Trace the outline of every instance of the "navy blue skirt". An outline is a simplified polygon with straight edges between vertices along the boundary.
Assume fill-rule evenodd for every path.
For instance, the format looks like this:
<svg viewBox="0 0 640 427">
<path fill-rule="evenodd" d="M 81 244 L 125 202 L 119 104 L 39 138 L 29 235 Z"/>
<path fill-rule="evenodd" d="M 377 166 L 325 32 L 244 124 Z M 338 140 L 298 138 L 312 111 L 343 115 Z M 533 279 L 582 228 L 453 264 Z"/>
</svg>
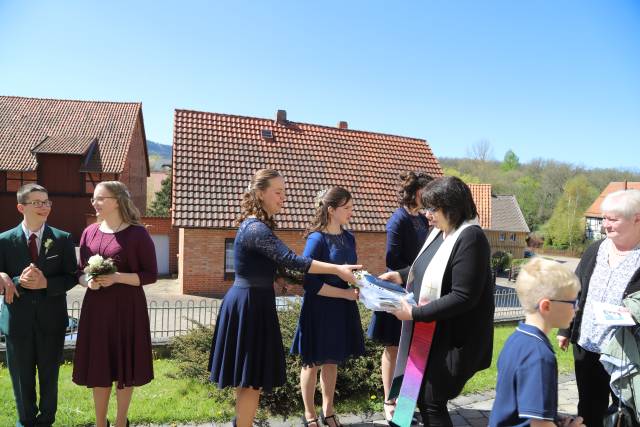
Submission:
<svg viewBox="0 0 640 427">
<path fill-rule="evenodd" d="M 372 316 L 371 320 L 368 327 L 367 334 L 368 338 L 373 340 L 376 342 L 385 346 L 399 346 L 402 322 L 393 315 L 387 312 L 375 311 Z"/>
<path fill-rule="evenodd" d="M 294 354 L 301 354 L 303 366 L 317 366 L 325 364 L 338 364 L 344 362 L 347 358 L 360 356 L 365 353 L 364 338 L 357 303 L 341 298 L 333 298 L 316 295 L 305 295 L 301 309 L 299 321 L 290 352 Z"/>
<path fill-rule="evenodd" d="M 240 387 L 262 389 L 267 392 L 284 384 L 286 377 L 285 356 L 275 302 L 274 288 L 244 288 L 232 286 L 224 297 L 216 323 L 212 344 L 209 368 L 211 372 L 210 380 L 217 384 L 219 388 L 230 387 Z"/>
</svg>

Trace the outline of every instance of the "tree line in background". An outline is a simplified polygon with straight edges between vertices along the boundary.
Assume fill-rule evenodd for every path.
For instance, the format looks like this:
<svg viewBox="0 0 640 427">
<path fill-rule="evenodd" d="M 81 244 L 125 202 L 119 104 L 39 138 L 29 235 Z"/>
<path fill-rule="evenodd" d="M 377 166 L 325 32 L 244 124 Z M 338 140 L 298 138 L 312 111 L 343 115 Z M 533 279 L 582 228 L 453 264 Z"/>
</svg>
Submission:
<svg viewBox="0 0 640 427">
<path fill-rule="evenodd" d="M 515 195 L 527 223 L 537 240 L 544 241 L 545 246 L 560 249 L 578 249 L 585 246 L 585 224 L 584 213 L 606 186 L 613 181 L 640 181 L 640 173 L 614 169 L 591 169 L 553 160 L 535 159 L 527 163 L 521 163 L 515 152 L 509 149 L 501 161 L 494 160 L 490 143 L 486 141 L 479 141 L 468 150 L 468 158 L 439 158 L 446 175 L 457 176 L 467 183 L 482 183 L 491 184 L 493 194 L 511 194 Z M 148 210 L 148 214 L 154 216 L 170 216 L 171 198 L 171 174 L 163 182 Z"/>
<path fill-rule="evenodd" d="M 529 227 L 536 237 L 544 241 L 545 246 L 562 249 L 584 247 L 585 243 L 585 225 L 584 212 L 611 181 L 640 181 L 640 173 L 615 169 L 591 169 L 553 160 L 535 159 L 527 163 L 521 163 L 515 152 L 508 149 L 501 162 L 494 159 L 490 142 L 484 140 L 476 143 L 467 152 L 467 158 L 439 158 L 446 175 L 458 176 L 467 183 L 484 183 L 491 184 L 493 194 L 513 194 L 516 198 Z"/>
</svg>

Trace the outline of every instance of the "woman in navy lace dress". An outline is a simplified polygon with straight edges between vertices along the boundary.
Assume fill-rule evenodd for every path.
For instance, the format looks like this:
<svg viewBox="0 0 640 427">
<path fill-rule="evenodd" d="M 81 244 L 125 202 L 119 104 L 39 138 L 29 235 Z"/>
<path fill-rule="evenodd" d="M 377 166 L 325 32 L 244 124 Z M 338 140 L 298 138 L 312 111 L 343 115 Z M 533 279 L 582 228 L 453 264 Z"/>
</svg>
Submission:
<svg viewBox="0 0 640 427">
<path fill-rule="evenodd" d="M 421 192 L 433 178 L 423 173 L 408 172 L 408 173 L 400 175 L 401 187 L 399 194 L 400 207 L 393 213 L 387 223 L 386 265 L 389 270 L 393 271 L 411 266 L 414 260 L 426 239 L 429 225 L 426 217 L 419 212 L 423 207 L 421 201 Z M 401 323 L 396 317 L 389 313 L 383 312 L 374 312 L 368 330 L 368 337 L 385 346 L 382 356 L 381 367 L 385 398 L 388 396 L 393 376 L 400 337 Z M 395 401 L 385 401 L 385 416 L 389 421 L 395 407 Z"/>
<path fill-rule="evenodd" d="M 234 243 L 235 281 L 225 296 L 216 322 L 211 352 L 210 367 L 210 380 L 220 387 L 236 387 L 236 417 L 233 424 L 242 427 L 250 427 L 255 416 L 261 390 L 268 391 L 285 383 L 285 358 L 279 324 L 276 311 L 273 285 L 277 267 L 282 266 L 298 271 L 322 274 L 334 274 L 347 281 L 354 281 L 352 270 L 362 268 L 358 265 L 337 265 L 313 260 L 308 257 L 298 256 L 276 237 L 272 229 L 276 226 L 273 216 L 281 210 L 285 196 L 285 186 L 283 177 L 275 170 L 265 169 L 257 171 L 243 197 L 239 229 Z"/>
<path fill-rule="evenodd" d="M 322 403 L 322 416 L 324 424 L 333 427 L 340 425 L 335 416 L 333 401 L 337 375 L 337 365 L 350 357 L 356 357 L 364 354 L 364 339 L 356 300 L 358 296 L 356 289 L 350 288 L 345 281 L 335 276 L 315 274 L 306 274 L 304 281 L 304 296 L 298 325 L 290 353 L 301 355 L 303 367 L 301 371 L 300 381 L 305 411 L 303 422 L 305 426 L 319 426 L 314 403 L 315 388 L 319 369 L 321 373 Z M 307 230 L 307 241 L 303 255 L 314 259 L 337 264 L 355 264 L 357 260 L 355 241 L 354 236 L 343 228 L 350 220 L 353 210 L 353 201 L 350 193 L 342 187 L 334 187 L 320 193 L 316 201 L 316 214 Z"/>
</svg>

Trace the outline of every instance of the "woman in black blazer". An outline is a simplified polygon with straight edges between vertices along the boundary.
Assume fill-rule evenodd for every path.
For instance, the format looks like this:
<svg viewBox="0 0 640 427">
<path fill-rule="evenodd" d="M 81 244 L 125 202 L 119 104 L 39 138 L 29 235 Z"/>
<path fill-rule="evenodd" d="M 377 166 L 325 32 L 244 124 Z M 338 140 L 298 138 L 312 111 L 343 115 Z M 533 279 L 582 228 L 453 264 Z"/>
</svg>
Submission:
<svg viewBox="0 0 640 427">
<path fill-rule="evenodd" d="M 478 371 L 490 366 L 493 340 L 494 288 L 490 272 L 490 246 L 477 220 L 477 211 L 469 187 L 456 177 L 444 177 L 432 181 L 423 191 L 423 204 L 431 214 L 433 229 L 413 265 L 405 269 L 383 274 L 381 278 L 399 283 L 407 283 L 407 289 L 412 290 L 419 305 L 415 308 L 406 303 L 394 313 L 403 323 L 403 335 L 413 329 L 414 322 L 436 322 L 434 335 L 417 403 L 425 426 L 452 426 L 447 409 L 447 401 L 457 396 L 467 381 Z M 396 372 L 398 379 L 403 372 Z"/>
</svg>

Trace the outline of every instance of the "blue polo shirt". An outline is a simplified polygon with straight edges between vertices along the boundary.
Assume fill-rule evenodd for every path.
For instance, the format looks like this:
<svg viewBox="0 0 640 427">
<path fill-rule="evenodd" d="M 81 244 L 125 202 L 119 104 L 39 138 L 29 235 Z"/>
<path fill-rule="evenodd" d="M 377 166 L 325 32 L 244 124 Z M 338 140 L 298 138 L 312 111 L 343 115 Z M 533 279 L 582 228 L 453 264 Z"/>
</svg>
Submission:
<svg viewBox="0 0 640 427">
<path fill-rule="evenodd" d="M 496 395 L 489 421 L 489 427 L 518 426 L 529 426 L 532 419 L 555 421 L 557 414 L 558 390 L 558 382 L 557 363 L 554 352 L 547 336 L 535 326 L 520 323 L 514 332 L 507 340 L 499 357 L 497 365 L 498 371 L 496 390 Z"/>
</svg>

